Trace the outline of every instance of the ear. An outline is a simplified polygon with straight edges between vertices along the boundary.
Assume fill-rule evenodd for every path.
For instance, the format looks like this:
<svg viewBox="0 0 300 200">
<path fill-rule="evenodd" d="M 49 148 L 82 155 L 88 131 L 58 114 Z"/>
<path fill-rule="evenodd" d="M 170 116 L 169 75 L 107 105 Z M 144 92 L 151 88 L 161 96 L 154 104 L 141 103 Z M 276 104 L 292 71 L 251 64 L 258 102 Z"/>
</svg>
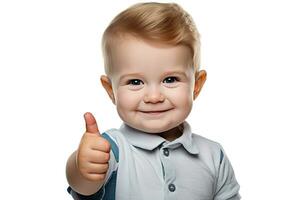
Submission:
<svg viewBox="0 0 300 200">
<path fill-rule="evenodd" d="M 102 85 L 106 91 L 113 103 L 114 104 L 115 104 L 115 100 L 114 96 L 111 82 L 108 76 L 102 75 L 100 79 L 102 84 Z"/>
<path fill-rule="evenodd" d="M 193 94 L 193 100 L 195 100 L 198 96 L 206 80 L 207 74 L 205 70 L 200 70 L 195 73 L 195 82 Z"/>
</svg>

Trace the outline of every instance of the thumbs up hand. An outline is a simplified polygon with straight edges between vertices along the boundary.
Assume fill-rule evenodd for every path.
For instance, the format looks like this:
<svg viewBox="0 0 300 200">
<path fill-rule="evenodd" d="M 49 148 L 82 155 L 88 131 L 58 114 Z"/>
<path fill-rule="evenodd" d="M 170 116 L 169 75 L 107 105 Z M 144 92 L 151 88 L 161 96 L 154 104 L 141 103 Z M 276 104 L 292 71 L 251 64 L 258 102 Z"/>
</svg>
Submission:
<svg viewBox="0 0 300 200">
<path fill-rule="evenodd" d="M 105 139 L 101 135 L 98 129 L 97 123 L 94 117 L 91 113 L 87 112 L 84 115 L 86 126 L 86 131 L 83 135 L 80 142 L 79 146 L 77 150 L 76 159 L 76 165 L 83 177 L 91 181 L 104 181 L 107 172 L 109 167 L 108 163 L 110 158 L 110 143 Z"/>
</svg>

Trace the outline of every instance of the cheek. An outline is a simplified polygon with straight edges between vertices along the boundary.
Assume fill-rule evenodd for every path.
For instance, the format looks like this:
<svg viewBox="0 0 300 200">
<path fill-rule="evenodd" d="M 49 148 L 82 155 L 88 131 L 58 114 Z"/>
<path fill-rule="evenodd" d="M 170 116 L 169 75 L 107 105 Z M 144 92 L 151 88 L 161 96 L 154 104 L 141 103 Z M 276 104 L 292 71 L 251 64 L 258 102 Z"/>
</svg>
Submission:
<svg viewBox="0 0 300 200">
<path fill-rule="evenodd" d="M 193 97 L 192 90 L 190 88 L 186 87 L 182 87 L 177 90 L 175 90 L 170 94 L 172 99 L 172 102 L 176 105 L 183 108 L 185 107 L 189 107 L 192 103 L 193 101 Z"/>
<path fill-rule="evenodd" d="M 134 109 L 137 105 L 138 101 L 138 99 L 137 95 L 134 94 L 129 91 L 119 90 L 116 94 L 116 103 L 117 109 L 124 110 L 130 110 Z"/>
<path fill-rule="evenodd" d="M 193 103 L 193 101 L 191 95 L 190 96 L 188 92 L 186 95 L 182 95 L 181 98 L 177 98 L 180 99 L 178 102 L 179 113 L 178 114 L 179 117 L 186 118 L 190 113 L 192 109 Z"/>
<path fill-rule="evenodd" d="M 187 88 L 179 90 L 178 91 L 174 93 L 172 98 L 172 102 L 175 106 L 177 110 L 175 111 L 177 112 L 176 115 L 178 118 L 183 118 L 183 119 L 187 117 L 191 111 L 193 103 L 193 97 L 190 91 L 190 89 L 185 89 Z"/>
</svg>

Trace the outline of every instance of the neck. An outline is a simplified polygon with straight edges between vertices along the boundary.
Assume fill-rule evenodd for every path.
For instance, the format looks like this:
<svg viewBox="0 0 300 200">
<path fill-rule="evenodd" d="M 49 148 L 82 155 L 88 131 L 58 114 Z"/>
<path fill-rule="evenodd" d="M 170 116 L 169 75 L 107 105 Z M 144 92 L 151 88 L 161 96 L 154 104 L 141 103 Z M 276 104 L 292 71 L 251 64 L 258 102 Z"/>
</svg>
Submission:
<svg viewBox="0 0 300 200">
<path fill-rule="evenodd" d="M 160 136 L 169 141 L 172 141 L 180 137 L 183 133 L 183 124 L 180 124 L 180 125 L 173 128 L 164 132 L 157 134 Z"/>
</svg>

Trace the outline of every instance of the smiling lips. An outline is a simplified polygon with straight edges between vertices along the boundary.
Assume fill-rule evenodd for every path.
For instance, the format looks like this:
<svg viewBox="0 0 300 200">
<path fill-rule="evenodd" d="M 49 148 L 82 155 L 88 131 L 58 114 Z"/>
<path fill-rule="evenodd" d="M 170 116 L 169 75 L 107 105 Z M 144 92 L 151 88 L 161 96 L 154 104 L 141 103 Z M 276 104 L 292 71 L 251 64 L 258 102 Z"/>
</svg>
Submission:
<svg viewBox="0 0 300 200">
<path fill-rule="evenodd" d="M 170 110 L 172 109 L 169 109 L 165 110 L 157 110 L 145 111 L 141 111 L 139 112 L 150 114 L 157 114 L 165 112 Z"/>
</svg>

